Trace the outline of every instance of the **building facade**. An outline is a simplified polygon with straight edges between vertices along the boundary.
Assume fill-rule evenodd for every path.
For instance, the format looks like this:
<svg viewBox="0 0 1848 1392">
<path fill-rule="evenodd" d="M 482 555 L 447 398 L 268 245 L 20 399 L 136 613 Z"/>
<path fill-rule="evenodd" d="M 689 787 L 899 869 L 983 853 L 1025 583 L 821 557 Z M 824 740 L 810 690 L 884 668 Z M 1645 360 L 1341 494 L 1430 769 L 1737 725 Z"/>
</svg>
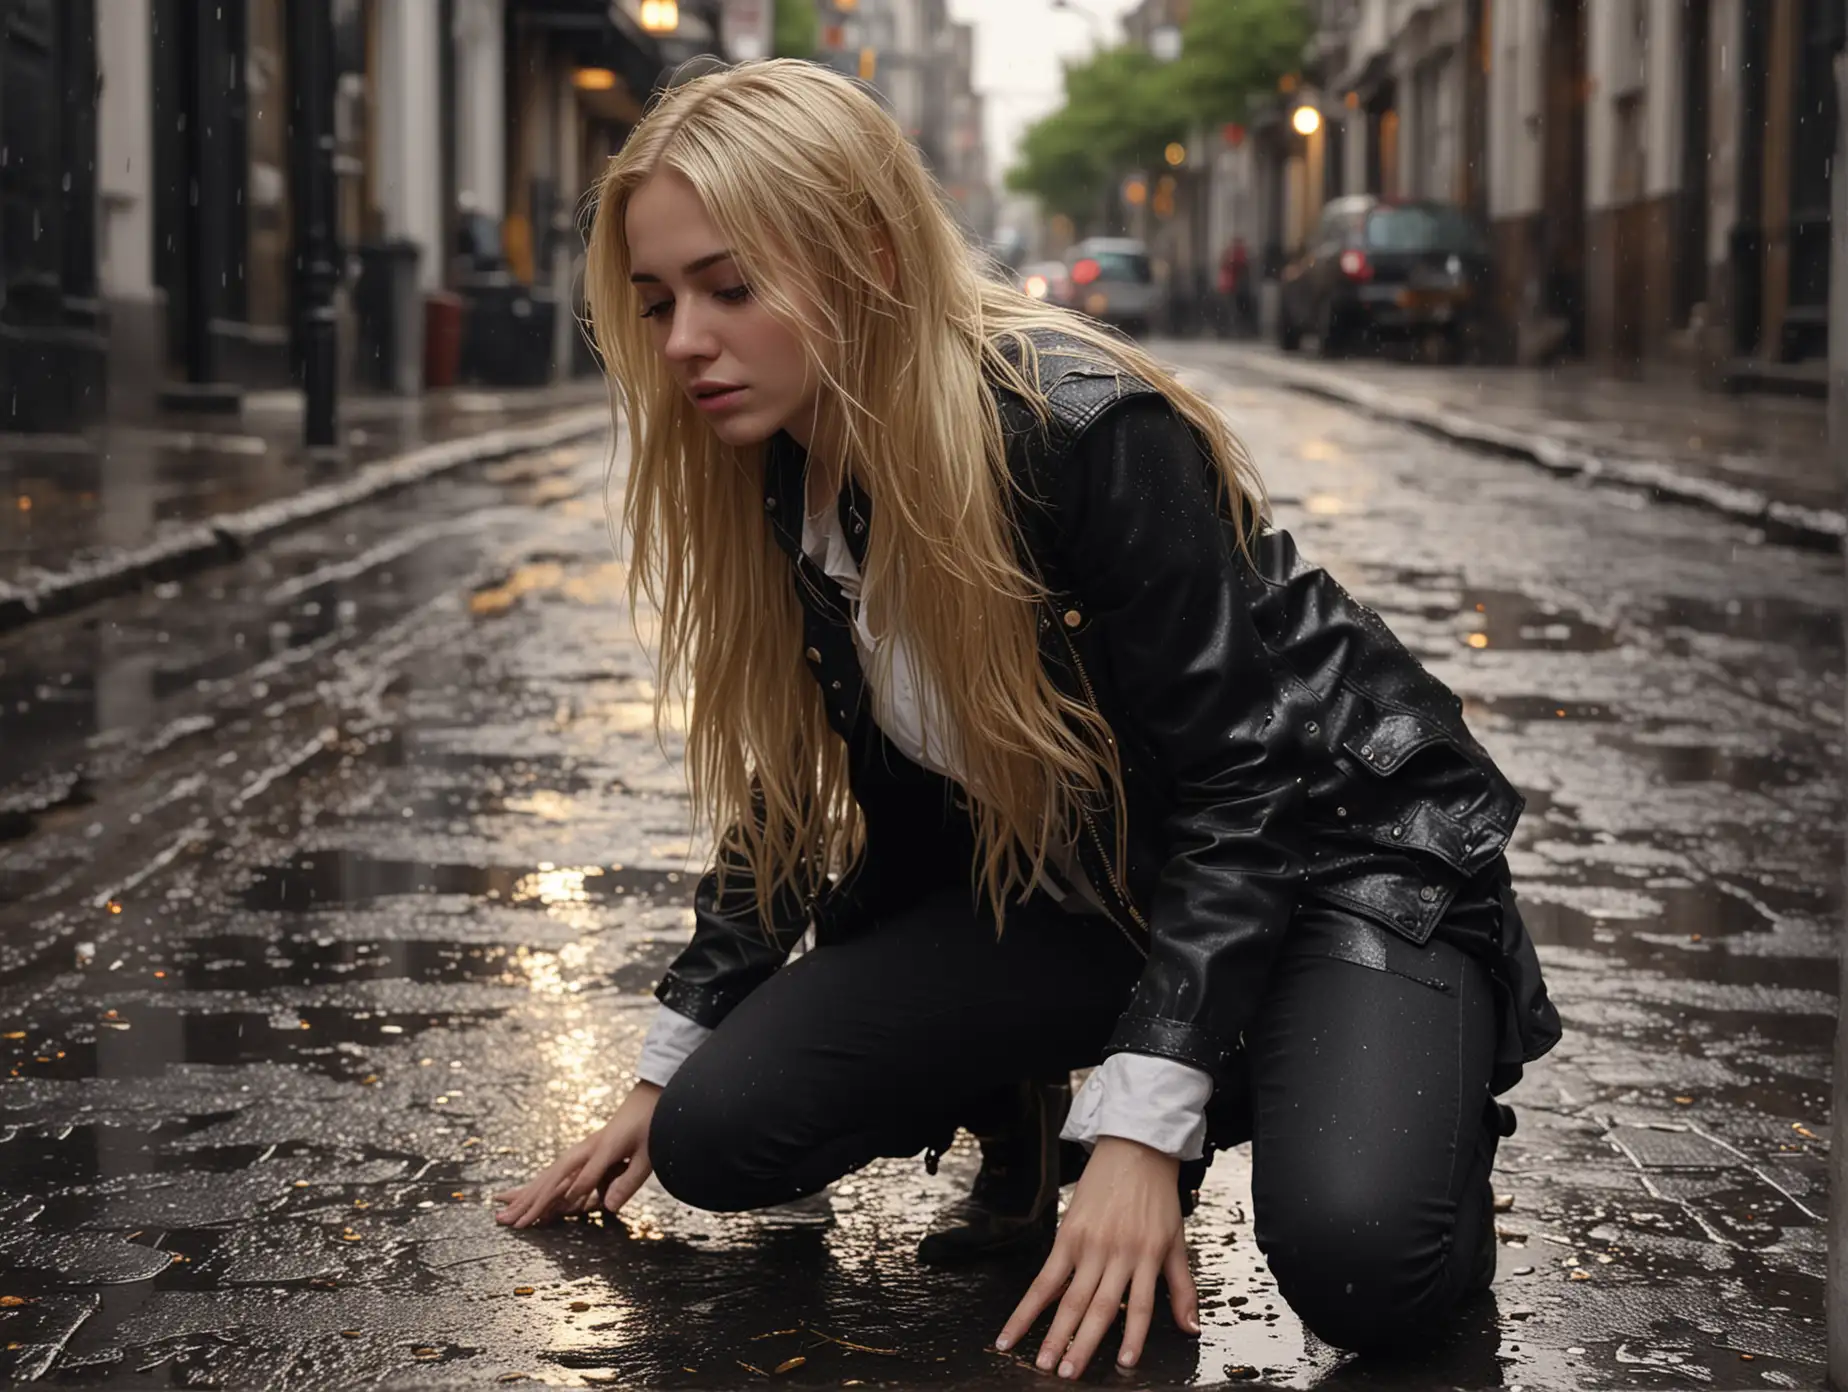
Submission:
<svg viewBox="0 0 1848 1392">
<path fill-rule="evenodd" d="M 572 359 L 570 296 L 581 196 L 669 72 L 666 46 L 641 26 L 641 0 L 233 0 L 0 0 L 0 224 L 0 432 L 77 430 L 110 413 L 130 417 L 168 407 L 234 409 L 243 392 L 288 387 L 300 379 L 302 275 L 294 215 L 303 154 L 291 137 L 300 56 L 290 26 L 312 21 L 330 33 L 331 72 L 317 74 L 333 91 L 335 235 L 344 272 L 344 377 L 353 384 L 415 391 L 423 382 L 423 302 L 458 292 L 487 317 L 539 305 L 558 328 L 549 370 Z M 381 368 L 368 286 L 401 271 L 407 281 L 391 372 Z"/>
<path fill-rule="evenodd" d="M 1526 362 L 1573 355 L 1626 372 L 1652 364 L 1682 364 L 1713 385 L 1766 385 L 1821 392 L 1828 349 L 1830 211 L 1837 110 L 1832 67 L 1848 33 L 1848 0 L 1326 0 L 1306 74 L 1326 122 L 1325 142 L 1344 144 L 1324 191 L 1445 199 L 1473 209 L 1491 229 L 1496 265 L 1493 317 L 1504 355 Z"/>
<path fill-rule="evenodd" d="M 987 239 L 993 232 L 997 215 L 984 134 L 984 100 L 974 86 L 975 26 L 951 20 L 946 0 L 818 0 L 821 42 L 819 60 L 866 81 L 906 132 L 945 191 L 972 238 Z"/>
</svg>

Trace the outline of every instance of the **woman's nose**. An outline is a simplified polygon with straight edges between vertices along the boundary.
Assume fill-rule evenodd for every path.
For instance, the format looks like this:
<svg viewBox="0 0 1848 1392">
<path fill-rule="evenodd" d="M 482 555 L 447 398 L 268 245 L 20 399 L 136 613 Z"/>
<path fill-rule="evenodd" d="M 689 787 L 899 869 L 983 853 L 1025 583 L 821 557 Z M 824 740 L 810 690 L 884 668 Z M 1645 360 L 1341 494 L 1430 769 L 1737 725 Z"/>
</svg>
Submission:
<svg viewBox="0 0 1848 1392">
<path fill-rule="evenodd" d="M 716 356 L 716 348 L 705 316 L 695 307 L 677 304 L 665 348 L 666 355 L 672 360 L 681 361 Z"/>
</svg>

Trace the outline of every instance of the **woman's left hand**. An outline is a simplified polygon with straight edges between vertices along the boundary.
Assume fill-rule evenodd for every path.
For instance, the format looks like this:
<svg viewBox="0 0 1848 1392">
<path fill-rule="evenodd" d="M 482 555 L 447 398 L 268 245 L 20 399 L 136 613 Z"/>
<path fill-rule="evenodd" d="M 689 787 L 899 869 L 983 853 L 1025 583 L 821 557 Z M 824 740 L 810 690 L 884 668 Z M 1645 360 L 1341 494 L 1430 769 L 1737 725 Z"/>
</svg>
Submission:
<svg viewBox="0 0 1848 1392">
<path fill-rule="evenodd" d="M 1198 1334 L 1197 1298 L 1185 1248 L 1178 1190 L 1178 1161 L 1137 1142 L 1105 1136 L 1097 1144 L 1071 1199 L 1047 1262 L 997 1340 L 996 1347 L 1004 1352 L 1019 1342 L 1037 1318 L 1063 1292 L 1056 1314 L 1036 1361 L 1042 1372 L 1057 1368 L 1060 1378 L 1080 1377 L 1128 1295 L 1127 1321 L 1117 1361 L 1120 1367 L 1133 1367 L 1142 1352 L 1153 1311 L 1158 1277 L 1166 1276 L 1174 1320 L 1187 1333 Z"/>
</svg>

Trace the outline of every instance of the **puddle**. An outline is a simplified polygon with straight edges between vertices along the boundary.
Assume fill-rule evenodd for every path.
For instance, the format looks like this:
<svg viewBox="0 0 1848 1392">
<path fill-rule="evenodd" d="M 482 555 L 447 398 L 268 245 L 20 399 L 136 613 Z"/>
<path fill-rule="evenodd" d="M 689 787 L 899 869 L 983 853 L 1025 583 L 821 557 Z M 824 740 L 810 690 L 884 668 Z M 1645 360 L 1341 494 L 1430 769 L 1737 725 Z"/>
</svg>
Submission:
<svg viewBox="0 0 1848 1392">
<path fill-rule="evenodd" d="M 1580 614 L 1514 590 L 1464 588 L 1460 610 L 1468 628 L 1462 640 L 1471 648 L 1493 650 L 1542 650 L 1568 652 L 1593 652 L 1614 648 L 1621 642 L 1615 633 Z"/>
<path fill-rule="evenodd" d="M 507 1007 L 445 1012 L 394 1012 L 322 1006 L 284 1007 L 279 1010 L 180 1008 L 149 1001 L 116 1009 L 112 1019 L 95 1024 L 75 1022 L 28 1031 L 28 1039 L 0 1044 L 0 1060 L 16 1078 L 68 1081 L 96 1078 L 161 1079 L 174 1067 L 187 1064 L 236 1065 L 287 1063 L 331 1079 L 355 1081 L 374 1071 L 362 1050 L 395 1046 L 430 1031 L 500 1018 Z"/>
<path fill-rule="evenodd" d="M 1473 696 L 1465 699 L 1465 717 L 1472 720 L 1478 712 L 1518 723 L 1549 721 L 1588 723 L 1612 723 L 1622 718 L 1617 711 L 1605 704 L 1551 698 L 1538 695 L 1507 695 L 1503 696 Z"/>
<path fill-rule="evenodd" d="M 1617 910 L 1639 897 L 1660 904 L 1660 911 L 1643 917 L 1613 912 L 1604 915 L 1591 908 L 1522 896 L 1521 913 L 1536 944 L 1586 948 L 1608 944 L 1611 934 L 1626 935 L 1637 932 L 1680 936 L 1695 944 L 1739 934 L 1770 931 L 1776 923 L 1748 901 L 1707 884 L 1647 889 L 1638 884 L 1612 888 L 1611 909 Z M 1584 885 L 1586 902 L 1595 904 L 1599 888 Z M 1549 890 L 1538 884 L 1533 893 L 1544 896 Z"/>
<path fill-rule="evenodd" d="M 1839 653 L 1843 644 L 1842 617 L 1835 604 L 1807 605 L 1780 598 L 1732 598 L 1721 600 L 1672 595 L 1662 600 L 1654 622 L 1656 626 L 1683 626 L 1704 633 L 1717 633 L 1763 645 L 1784 644 L 1814 653 Z M 1829 601 L 1837 599 L 1834 589 L 1828 592 Z"/>
<path fill-rule="evenodd" d="M 240 898 L 245 907 L 266 912 L 304 912 L 385 897 L 409 895 L 464 895 L 516 906 L 543 908 L 567 902 L 611 902 L 626 896 L 690 901 L 694 879 L 681 872 L 593 866 L 559 867 L 545 863 L 521 867 L 378 860 L 356 852 L 324 851 L 306 854 L 289 863 L 262 869 Z"/>
<path fill-rule="evenodd" d="M 1661 744 L 1618 737 L 1604 741 L 1632 761 L 1648 766 L 1657 781 L 1672 786 L 1713 783 L 1734 791 L 1763 792 L 1810 783 L 1826 777 L 1832 781 L 1837 775 L 1833 767 L 1825 770 L 1812 761 L 1783 754 L 1731 752 L 1711 745 Z"/>
</svg>

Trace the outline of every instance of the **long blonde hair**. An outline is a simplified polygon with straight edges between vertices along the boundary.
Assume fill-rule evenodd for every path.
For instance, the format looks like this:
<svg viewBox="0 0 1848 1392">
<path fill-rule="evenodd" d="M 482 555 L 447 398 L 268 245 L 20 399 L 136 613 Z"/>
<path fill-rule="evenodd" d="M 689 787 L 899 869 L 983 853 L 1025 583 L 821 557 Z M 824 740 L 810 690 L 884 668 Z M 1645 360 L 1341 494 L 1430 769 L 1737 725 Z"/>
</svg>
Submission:
<svg viewBox="0 0 1848 1392">
<path fill-rule="evenodd" d="M 623 226 L 630 196 L 659 169 L 673 169 L 692 183 L 764 308 L 796 330 L 838 417 L 843 463 L 873 499 L 864 584 L 875 632 L 902 633 L 937 692 L 924 720 L 954 734 L 979 842 L 973 880 L 1001 918 L 1006 900 L 1028 887 L 1094 798 L 1122 796 L 1118 760 L 1102 716 L 1058 692 L 1039 661 L 1035 617 L 1046 591 L 1023 563 L 1009 506 L 1010 474 L 993 386 L 1016 394 L 1047 419 L 1028 330 L 1054 329 L 1109 366 L 1158 386 L 1209 447 L 1228 493 L 1260 515 L 1263 489 L 1246 454 L 1214 409 L 1134 345 L 1001 283 L 965 240 L 915 149 L 876 100 L 852 81 L 813 63 L 773 59 L 701 76 L 660 96 L 600 180 L 585 277 L 594 339 L 631 428 L 631 466 L 621 522 L 631 538 L 630 602 L 659 610 L 658 729 L 683 719 L 693 804 L 748 862 L 762 911 L 780 890 L 811 893 L 858 854 L 864 829 L 849 790 L 846 747 L 828 728 L 820 692 L 804 661 L 799 598 L 764 517 L 763 449 L 724 446 L 675 386 L 641 319 Z"/>
</svg>

